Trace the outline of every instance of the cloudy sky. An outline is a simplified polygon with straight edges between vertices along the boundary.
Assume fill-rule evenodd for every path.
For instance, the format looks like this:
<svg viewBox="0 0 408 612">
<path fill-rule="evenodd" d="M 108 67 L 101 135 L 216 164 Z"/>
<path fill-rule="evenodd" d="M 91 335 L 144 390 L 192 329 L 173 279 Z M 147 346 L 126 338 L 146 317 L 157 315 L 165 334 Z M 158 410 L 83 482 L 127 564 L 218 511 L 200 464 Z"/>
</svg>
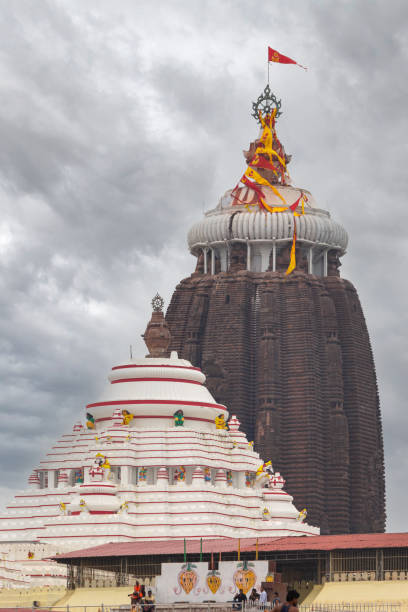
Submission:
<svg viewBox="0 0 408 612">
<path fill-rule="evenodd" d="M 25 487 L 28 474 L 52 442 L 82 416 L 86 404 L 97 400 L 109 368 L 127 358 L 131 343 L 135 354 L 145 354 L 140 337 L 150 315 L 150 299 L 158 290 L 168 301 L 177 282 L 192 271 L 194 263 L 186 248 L 186 231 L 241 175 L 244 165 L 241 151 L 258 132 L 249 108 L 265 85 L 267 44 L 309 66 L 308 73 L 295 66 L 271 65 L 271 87 L 283 101 L 278 133 L 288 153 L 292 153 L 291 174 L 295 184 L 311 190 L 322 208 L 328 209 L 347 229 L 350 237 L 349 252 L 343 259 L 342 275 L 356 284 L 365 313 L 375 354 L 382 407 L 386 450 L 388 531 L 406 530 L 408 448 L 407 373 L 407 199 L 408 127 L 407 123 L 408 7 L 405 0 L 257 2 L 253 0 L 119 0 L 115 2 L 99 0 L 0 0 L 0 419 L 0 496 L 5 502 L 15 488 Z"/>
</svg>

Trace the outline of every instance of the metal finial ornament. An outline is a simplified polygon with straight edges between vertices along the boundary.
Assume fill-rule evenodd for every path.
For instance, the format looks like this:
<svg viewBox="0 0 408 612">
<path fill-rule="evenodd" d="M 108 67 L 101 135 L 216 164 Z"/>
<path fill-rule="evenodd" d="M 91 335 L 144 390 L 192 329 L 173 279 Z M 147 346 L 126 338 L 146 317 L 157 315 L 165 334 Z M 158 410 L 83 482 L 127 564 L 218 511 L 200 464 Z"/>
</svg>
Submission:
<svg viewBox="0 0 408 612">
<path fill-rule="evenodd" d="M 155 312 L 159 312 L 163 310 L 164 302 L 164 300 L 157 292 L 151 302 L 152 307 Z"/>
<path fill-rule="evenodd" d="M 278 100 L 274 94 L 270 90 L 269 84 L 267 84 L 262 94 L 258 97 L 257 101 L 252 103 L 253 112 L 251 116 L 253 116 L 260 125 L 261 123 L 259 116 L 259 112 L 261 112 L 263 116 L 270 115 L 272 111 L 276 108 L 276 119 L 283 113 L 280 112 L 281 104 L 281 100 Z"/>
</svg>

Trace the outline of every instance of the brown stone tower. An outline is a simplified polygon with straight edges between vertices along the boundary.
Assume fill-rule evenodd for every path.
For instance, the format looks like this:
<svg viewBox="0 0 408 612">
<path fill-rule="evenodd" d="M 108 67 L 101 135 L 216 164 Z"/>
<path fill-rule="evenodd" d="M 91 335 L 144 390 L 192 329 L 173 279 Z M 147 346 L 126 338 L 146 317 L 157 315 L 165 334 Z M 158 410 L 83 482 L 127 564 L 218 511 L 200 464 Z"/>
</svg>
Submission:
<svg viewBox="0 0 408 612">
<path fill-rule="evenodd" d="M 321 527 L 321 533 L 354 533 L 383 531 L 385 526 L 385 497 L 382 430 L 374 361 L 363 313 L 355 287 L 339 275 L 340 260 L 347 246 L 347 233 L 325 210 L 319 209 L 310 193 L 290 186 L 286 166 L 290 161 L 277 137 L 274 120 L 279 116 L 280 103 L 267 89 L 254 105 L 254 116 L 262 109 L 265 117 L 271 116 L 269 145 L 264 131 L 244 155 L 250 167 L 257 159 L 257 177 L 254 187 L 245 178 L 240 187 L 226 192 L 215 209 L 208 212 L 188 233 L 190 252 L 198 258 L 195 272 L 176 287 L 166 317 L 172 336 L 171 349 L 203 369 L 207 376 L 207 384 L 217 401 L 230 407 L 237 415 L 257 451 L 286 477 L 288 490 L 294 497 L 295 505 L 308 508 L 308 521 Z M 286 275 L 296 224 L 296 270 Z M 297 201 L 305 195 L 303 211 Z M 282 201 L 287 202 L 287 210 L 282 210 Z"/>
</svg>

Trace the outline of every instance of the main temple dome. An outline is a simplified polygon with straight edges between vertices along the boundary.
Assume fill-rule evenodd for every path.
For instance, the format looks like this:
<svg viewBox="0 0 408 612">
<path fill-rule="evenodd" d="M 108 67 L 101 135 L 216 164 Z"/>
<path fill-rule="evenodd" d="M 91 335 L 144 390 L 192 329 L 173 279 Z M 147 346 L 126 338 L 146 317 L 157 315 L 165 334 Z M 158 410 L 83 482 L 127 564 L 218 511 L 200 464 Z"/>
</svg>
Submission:
<svg viewBox="0 0 408 612">
<path fill-rule="evenodd" d="M 190 250 L 194 255 L 199 256 L 201 250 L 207 248 L 215 251 L 221 262 L 226 261 L 227 244 L 241 242 L 251 244 L 255 251 L 257 246 L 270 246 L 292 242 L 293 233 L 293 215 L 292 211 L 273 214 L 259 210 L 254 212 L 247 209 L 244 204 L 234 204 L 231 188 L 221 198 L 216 208 L 207 212 L 204 218 L 193 225 L 188 234 L 188 243 Z M 342 225 L 332 219 L 328 211 L 318 208 L 313 197 L 308 191 L 290 186 L 280 186 L 279 190 L 289 204 L 295 203 L 302 192 L 307 194 L 308 199 L 304 213 L 297 221 L 297 240 L 304 245 L 317 250 L 334 249 L 341 257 L 346 251 L 348 236 Z M 267 203 L 271 206 L 280 206 L 279 198 L 269 188 L 263 187 Z M 247 187 L 240 187 L 237 194 L 242 201 L 250 201 Z M 265 271 L 263 267 L 259 270 L 249 267 L 255 271 Z"/>
<path fill-rule="evenodd" d="M 215 273 L 243 269 L 253 272 L 275 271 L 286 268 L 291 259 L 290 269 L 297 267 L 317 276 L 327 276 L 329 265 L 334 272 L 340 265 L 340 258 L 345 254 L 348 241 L 347 232 L 339 223 L 332 219 L 329 212 L 319 207 L 310 193 L 305 189 L 292 186 L 288 170 L 291 156 L 287 154 L 277 135 L 275 122 L 280 113 L 281 104 L 267 86 L 257 102 L 253 104 L 254 116 L 263 128 L 257 139 L 250 143 L 248 150 L 243 152 L 248 167 L 235 187 L 226 191 L 215 209 L 208 211 L 202 219 L 193 225 L 188 234 L 188 245 L 191 253 L 198 258 L 199 271 Z M 270 114 L 262 114 L 266 107 Z M 291 244 L 295 250 L 291 253 Z"/>
</svg>

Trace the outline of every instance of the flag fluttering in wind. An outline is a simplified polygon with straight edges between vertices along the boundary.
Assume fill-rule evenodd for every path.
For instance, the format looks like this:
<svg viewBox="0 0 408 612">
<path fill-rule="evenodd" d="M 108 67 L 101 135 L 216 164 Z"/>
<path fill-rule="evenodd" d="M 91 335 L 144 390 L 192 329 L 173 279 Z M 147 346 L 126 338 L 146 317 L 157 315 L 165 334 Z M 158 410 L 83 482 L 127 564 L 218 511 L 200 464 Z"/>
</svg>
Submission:
<svg viewBox="0 0 408 612">
<path fill-rule="evenodd" d="M 282 54 L 275 50 L 270 47 L 268 47 L 268 62 L 273 62 L 285 64 L 294 64 L 306 70 L 308 69 L 306 67 L 299 64 L 294 60 Z"/>
</svg>

